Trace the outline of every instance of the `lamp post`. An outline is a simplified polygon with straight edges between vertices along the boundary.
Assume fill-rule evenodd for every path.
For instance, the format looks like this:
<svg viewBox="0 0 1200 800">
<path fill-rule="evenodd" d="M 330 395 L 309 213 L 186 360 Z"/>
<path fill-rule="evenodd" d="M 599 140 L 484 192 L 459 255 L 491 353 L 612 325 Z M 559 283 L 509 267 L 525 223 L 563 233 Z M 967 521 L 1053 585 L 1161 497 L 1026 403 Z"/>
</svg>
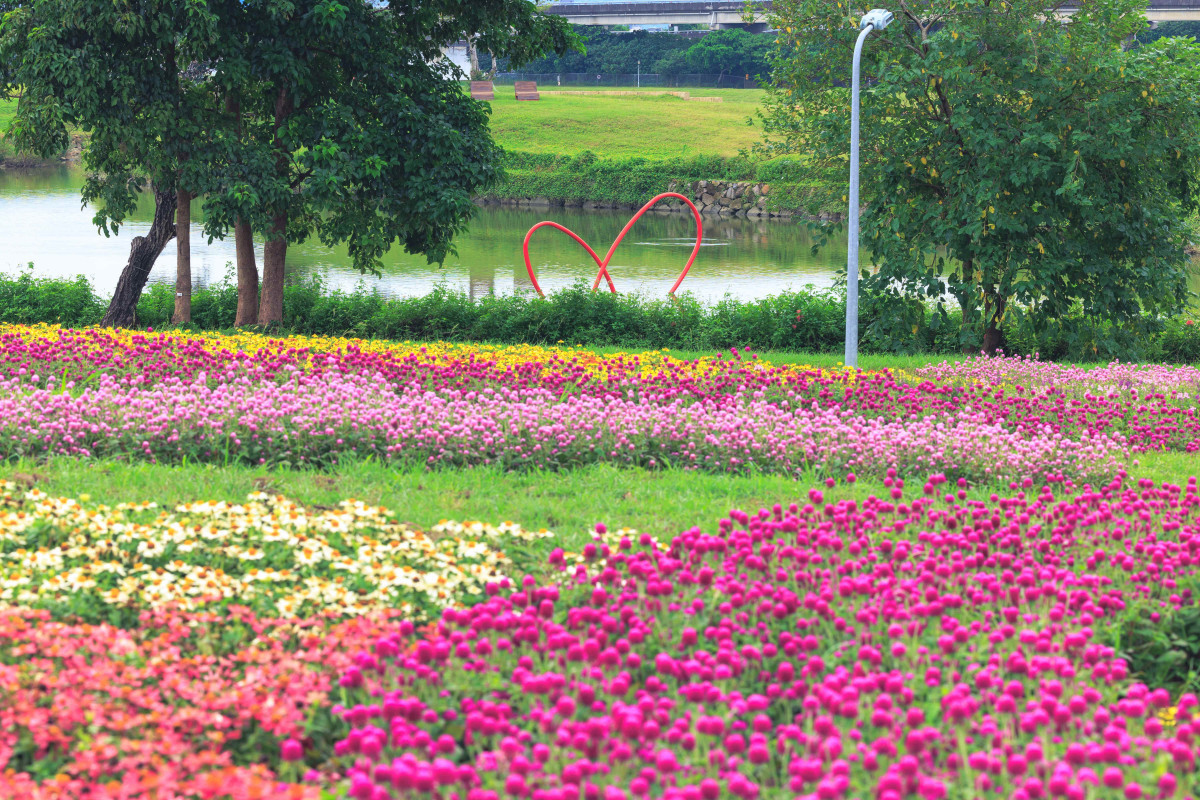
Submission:
<svg viewBox="0 0 1200 800">
<path fill-rule="evenodd" d="M 637 80 L 637 86 L 640 90 L 640 58 L 637 62 L 638 77 Z"/>
<path fill-rule="evenodd" d="M 860 93 L 860 65 L 862 51 L 866 37 L 874 30 L 882 31 L 893 21 L 894 15 L 885 9 L 873 9 L 865 14 L 860 21 L 861 32 L 858 37 L 853 56 L 852 79 L 850 164 L 849 204 L 848 213 L 848 271 L 846 321 L 846 333 L 844 363 L 847 368 L 856 368 L 858 360 L 858 275 L 859 201 L 859 117 Z"/>
</svg>

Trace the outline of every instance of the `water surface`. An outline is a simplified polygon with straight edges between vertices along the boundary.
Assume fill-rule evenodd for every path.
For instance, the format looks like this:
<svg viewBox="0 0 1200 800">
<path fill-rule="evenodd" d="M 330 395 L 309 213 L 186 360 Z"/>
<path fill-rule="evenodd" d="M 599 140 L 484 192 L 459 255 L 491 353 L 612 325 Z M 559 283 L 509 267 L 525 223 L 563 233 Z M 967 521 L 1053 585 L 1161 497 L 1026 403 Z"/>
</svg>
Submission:
<svg viewBox="0 0 1200 800">
<path fill-rule="evenodd" d="M 354 269 L 345 247 L 328 248 L 314 240 L 288 248 L 288 274 L 293 281 L 316 273 L 333 288 L 352 289 L 361 284 L 391 296 L 417 296 L 440 284 L 474 295 L 532 290 L 522 257 L 522 240 L 531 225 L 548 218 L 572 228 L 602 256 L 630 216 L 627 212 L 480 207 L 467 232 L 456 238 L 456 251 L 441 267 L 397 248 L 386 256 L 381 276 L 363 275 Z M 83 173 L 65 166 L 27 170 L 0 170 L 0 271 L 12 273 L 32 262 L 37 276 L 88 276 L 101 294 L 110 293 L 127 258 L 130 238 L 147 232 L 154 208 L 149 197 L 117 235 L 106 239 L 91 222 L 93 210 L 82 207 L 79 196 Z M 790 288 L 831 286 L 846 260 L 844 240 L 811 255 L 811 239 L 802 223 L 777 220 L 722 219 L 704 218 L 704 243 L 681 289 L 709 302 L 727 295 L 743 300 L 765 296 Z M 614 255 L 610 270 L 618 291 L 664 296 L 688 259 L 694 242 L 694 225 L 689 217 L 648 214 L 631 230 Z M 596 266 L 582 248 L 562 233 L 545 227 L 533 235 L 530 256 L 540 285 L 547 292 L 596 276 Z M 224 280 L 234 259 L 233 239 L 208 243 L 196 221 L 192 231 L 192 271 L 197 287 Z M 149 280 L 174 283 L 175 243 L 164 249 Z M 262 248 L 257 246 L 260 270 Z"/>
<path fill-rule="evenodd" d="M 421 296 L 440 284 L 473 296 L 533 290 L 522 257 L 522 240 L 531 226 L 547 218 L 571 228 L 603 256 L 630 216 L 628 212 L 482 207 L 455 243 L 457 251 L 440 267 L 397 247 L 385 257 L 381 276 L 363 275 L 354 269 L 345 247 L 328 248 L 314 240 L 288 248 L 288 280 L 317 275 L 331 288 L 351 290 L 362 284 L 387 296 Z M 27 170 L 0 170 L 0 272 L 13 273 L 32 262 L 36 275 L 66 277 L 85 274 L 101 294 L 110 294 L 127 259 L 130 238 L 147 232 L 153 215 L 152 197 L 145 197 L 136 214 L 114 237 L 104 238 L 92 223 L 93 212 L 80 204 L 81 171 L 67 166 Z M 785 289 L 831 286 L 846 264 L 846 239 L 835 240 L 813 256 L 806 226 L 802 222 L 706 217 L 703 245 L 681 289 L 709 303 L 727 296 L 743 300 L 769 296 Z M 618 291 L 664 297 L 687 260 L 694 243 L 694 223 L 682 214 L 647 215 L 631 230 L 615 253 L 610 269 Z M 549 292 L 596 276 L 596 266 L 579 245 L 558 231 L 545 227 L 533 235 L 530 258 L 542 289 Z M 191 236 L 193 280 L 197 288 L 232 278 L 233 239 L 208 243 L 196 221 Z M 149 280 L 174 284 L 175 245 L 172 241 L 160 257 Z M 1191 278 L 1192 290 L 1200 289 L 1199 268 Z M 257 247 L 260 270 L 263 247 Z"/>
</svg>

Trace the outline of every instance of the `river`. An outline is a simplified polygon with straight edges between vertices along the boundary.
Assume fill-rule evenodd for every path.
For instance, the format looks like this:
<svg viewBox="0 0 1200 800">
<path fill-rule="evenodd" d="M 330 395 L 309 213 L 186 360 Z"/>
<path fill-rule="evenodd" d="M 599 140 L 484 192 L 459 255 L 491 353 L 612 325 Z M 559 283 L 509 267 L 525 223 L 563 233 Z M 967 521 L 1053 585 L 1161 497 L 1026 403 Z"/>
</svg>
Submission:
<svg viewBox="0 0 1200 800">
<path fill-rule="evenodd" d="M 328 287 L 350 290 L 361 284 L 389 296 L 420 296 L 439 284 L 476 295 L 531 290 L 522 257 L 522 241 L 530 226 L 547 218 L 572 228 L 602 256 L 630 216 L 627 212 L 485 207 L 478 210 L 467 232 L 456 238 L 457 255 L 451 255 L 441 268 L 398 248 L 387 254 L 381 276 L 363 275 L 354 269 L 345 247 L 329 249 L 314 240 L 288 248 L 289 280 L 318 274 Z M 36 276 L 87 276 L 100 294 L 110 293 L 127 258 L 130 239 L 147 231 L 153 213 L 150 197 L 117 236 L 106 239 L 91 222 L 92 210 L 80 207 L 81 171 L 66 167 L 48 167 L 30 170 L 0 170 L 0 272 L 12 274 L 32 262 Z M 743 300 L 771 295 L 787 288 L 831 286 L 847 258 L 844 239 L 811 255 L 811 240 L 803 223 L 780 220 L 757 220 L 705 217 L 703 246 L 681 289 L 711 303 L 726 295 Z M 686 262 L 694 241 L 694 225 L 689 216 L 648 214 L 628 233 L 609 267 L 618 291 L 664 296 Z M 545 227 L 533 235 L 530 256 L 541 287 L 548 292 L 596 275 L 596 267 L 580 246 L 561 233 Z M 208 243 L 197 223 L 192 232 L 192 269 L 196 287 L 222 281 L 230 273 L 234 255 L 233 239 Z M 175 248 L 173 242 L 161 255 L 149 280 L 174 283 Z"/>
<path fill-rule="evenodd" d="M 288 279 L 294 281 L 316 275 L 331 289 L 352 290 L 361 285 L 387 296 L 419 296 L 440 285 L 476 296 L 533 290 L 522 257 L 522 242 L 531 225 L 549 219 L 573 229 L 602 256 L 630 216 L 628 212 L 480 207 L 465 233 L 456 238 L 457 251 L 440 267 L 397 247 L 385 257 L 381 276 L 363 275 L 354 269 L 345 247 L 328 248 L 314 240 L 288 248 Z M 36 276 L 87 276 L 101 295 L 110 293 L 127 258 L 130 239 L 147 231 L 153 215 L 152 198 L 146 197 L 134 216 L 115 237 L 105 238 L 92 223 L 92 211 L 81 206 L 79 191 L 84 175 L 75 167 L 46 167 L 29 170 L 0 170 L 0 272 L 12 274 L 32 263 Z M 709 303 L 727 296 L 741 300 L 760 298 L 786 289 L 831 286 L 846 263 L 846 239 L 835 240 L 813 256 L 806 226 L 801 222 L 705 217 L 703 246 L 681 289 Z M 673 214 L 643 216 L 615 252 L 610 270 L 618 291 L 663 297 L 686 262 L 694 242 L 694 225 L 689 216 Z M 543 227 L 531 240 L 531 260 L 543 291 L 550 292 L 596 275 L 596 267 L 580 246 L 558 231 Z M 199 224 L 192 225 L 192 268 L 195 287 L 232 278 L 233 239 L 208 243 Z M 164 249 L 149 280 L 174 284 L 175 243 Z M 1193 270 L 1191 290 L 1200 290 L 1200 269 Z M 261 269 L 262 246 L 256 248 Z"/>
</svg>

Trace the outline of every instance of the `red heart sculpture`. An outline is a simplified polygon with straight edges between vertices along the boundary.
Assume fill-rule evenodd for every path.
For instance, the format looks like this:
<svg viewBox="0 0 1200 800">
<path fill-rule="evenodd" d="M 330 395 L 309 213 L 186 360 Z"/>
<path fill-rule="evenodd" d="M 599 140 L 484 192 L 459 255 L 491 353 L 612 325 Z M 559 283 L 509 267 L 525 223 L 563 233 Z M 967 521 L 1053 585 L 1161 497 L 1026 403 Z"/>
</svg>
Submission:
<svg viewBox="0 0 1200 800">
<path fill-rule="evenodd" d="M 593 285 L 593 292 L 598 288 L 601 278 L 606 279 L 612 292 L 617 293 L 607 266 L 619 244 L 637 220 L 660 200 L 670 197 L 681 199 L 691 208 L 695 219 L 697 230 L 696 242 L 687 263 L 668 293 L 673 296 L 696 259 L 702 242 L 703 233 L 700 213 L 690 199 L 678 193 L 669 192 L 658 195 L 645 204 L 629 221 L 617 236 L 603 260 L 599 258 L 593 249 L 579 236 L 564 226 L 554 222 L 547 221 L 539 222 L 528 231 L 523 244 L 523 252 L 528 274 L 535 289 L 540 296 L 544 297 L 544 293 L 540 288 L 532 269 L 529 253 L 529 242 L 534 232 L 540 228 L 548 226 L 566 233 L 583 247 L 598 265 L 599 270 Z"/>
</svg>

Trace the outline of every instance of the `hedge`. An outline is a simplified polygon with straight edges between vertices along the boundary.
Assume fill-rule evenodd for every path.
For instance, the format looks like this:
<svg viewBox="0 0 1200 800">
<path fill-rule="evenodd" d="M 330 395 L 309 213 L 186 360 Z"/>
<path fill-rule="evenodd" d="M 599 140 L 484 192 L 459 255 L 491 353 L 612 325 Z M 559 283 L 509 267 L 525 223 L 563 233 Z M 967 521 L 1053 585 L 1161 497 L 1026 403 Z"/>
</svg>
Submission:
<svg viewBox="0 0 1200 800">
<path fill-rule="evenodd" d="M 748 301 L 729 299 L 708 306 L 687 295 L 675 300 L 594 292 L 582 283 L 542 298 L 526 295 L 496 295 L 473 301 L 462 293 L 439 287 L 422 297 L 389 299 L 371 290 L 328 291 L 317 278 L 285 287 L 283 332 L 403 340 L 553 344 L 558 342 L 639 349 L 721 350 L 734 346 L 769 351 L 841 353 L 843 346 L 845 300 L 834 291 L 812 289 Z M 1131 341 L 1102 326 L 1079 325 L 1070 337 L 1041 335 L 1012 323 L 1006 326 L 1007 352 L 1081 361 L 1108 360 L 1115 357 L 1182 362 L 1200 362 L 1200 333 L 1189 318 L 1160 321 L 1156 334 Z M 27 271 L 15 276 L 0 274 L 0 323 L 59 323 L 73 328 L 100 322 L 106 303 L 83 276 L 70 279 L 40 278 Z M 859 306 L 862 352 L 958 353 L 956 320 L 936 331 L 929 326 L 932 314 L 907 338 L 882 339 L 870 329 L 879 316 L 881 303 L 865 296 Z M 226 330 L 233 327 L 236 309 L 236 288 L 230 278 L 193 293 L 193 329 Z M 174 299 L 173 285 L 152 284 L 142 296 L 137 309 L 139 326 L 169 328 Z"/>
<path fill-rule="evenodd" d="M 802 162 L 794 157 L 761 162 L 742 157 L 701 156 L 662 160 L 601 158 L 589 151 L 576 156 L 507 152 L 503 159 L 505 179 L 487 195 L 497 199 L 542 198 L 564 202 L 596 202 L 639 205 L 654 195 L 666 191 L 671 184 L 691 183 L 699 180 L 770 183 L 772 191 L 768 198 L 769 208 L 776 210 L 797 210 L 810 188 Z"/>
</svg>

